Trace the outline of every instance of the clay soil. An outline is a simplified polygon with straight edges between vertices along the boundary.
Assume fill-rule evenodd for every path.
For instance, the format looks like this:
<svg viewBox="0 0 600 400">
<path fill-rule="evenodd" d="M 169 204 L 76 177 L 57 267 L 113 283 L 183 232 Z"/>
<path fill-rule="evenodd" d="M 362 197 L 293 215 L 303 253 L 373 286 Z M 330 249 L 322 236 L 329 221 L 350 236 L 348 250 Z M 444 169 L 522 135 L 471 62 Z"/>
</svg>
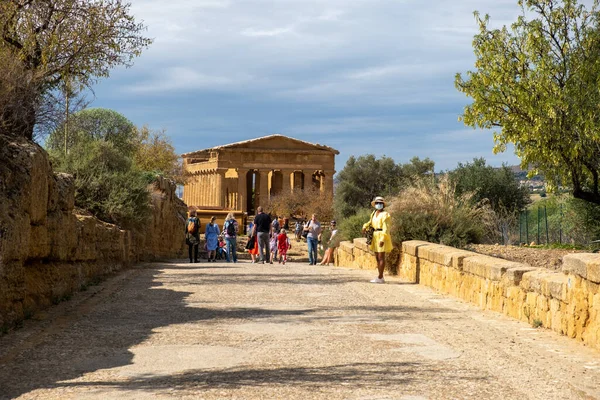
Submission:
<svg viewBox="0 0 600 400">
<path fill-rule="evenodd" d="M 545 249 L 517 246 L 505 246 L 497 245 L 469 245 L 466 249 L 475 252 L 525 264 L 535 267 L 545 268 L 556 271 L 560 271 L 562 266 L 562 257 L 566 254 L 587 252 L 583 250 Z"/>
</svg>

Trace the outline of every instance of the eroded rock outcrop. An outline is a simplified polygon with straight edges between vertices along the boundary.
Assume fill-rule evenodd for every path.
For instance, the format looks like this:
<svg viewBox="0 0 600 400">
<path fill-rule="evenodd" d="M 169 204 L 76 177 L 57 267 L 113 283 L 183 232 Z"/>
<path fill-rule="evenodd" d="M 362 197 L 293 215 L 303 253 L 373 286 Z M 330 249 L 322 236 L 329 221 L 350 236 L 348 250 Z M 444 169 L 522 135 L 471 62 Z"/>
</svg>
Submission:
<svg viewBox="0 0 600 400">
<path fill-rule="evenodd" d="M 40 146 L 23 138 L 17 138 L 0 134 L 0 327 L 11 325 L 37 310 L 60 300 L 100 277 L 142 260 L 175 258 L 183 255 L 186 205 L 175 196 L 175 184 L 160 177 L 149 188 L 152 204 L 152 217 L 141 232 L 126 231 L 90 216 L 77 215 L 74 210 L 74 187 L 72 177 L 67 174 L 53 173 L 47 154 Z"/>
</svg>

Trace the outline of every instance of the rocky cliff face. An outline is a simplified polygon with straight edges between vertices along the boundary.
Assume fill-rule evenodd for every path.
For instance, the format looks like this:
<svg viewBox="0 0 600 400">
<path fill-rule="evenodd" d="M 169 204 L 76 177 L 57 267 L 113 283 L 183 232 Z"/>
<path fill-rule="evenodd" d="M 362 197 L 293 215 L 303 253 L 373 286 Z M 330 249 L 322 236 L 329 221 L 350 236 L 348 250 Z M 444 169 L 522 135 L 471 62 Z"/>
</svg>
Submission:
<svg viewBox="0 0 600 400">
<path fill-rule="evenodd" d="M 168 180 L 159 178 L 155 183 L 149 186 L 152 200 L 152 217 L 142 232 L 130 232 L 88 216 L 77 215 L 74 211 L 74 186 L 70 175 L 53 173 L 47 154 L 40 146 L 25 139 L 0 135 L 0 327 L 9 326 L 29 315 L 35 310 L 57 302 L 99 277 L 142 260 L 175 258 L 182 256 L 184 248 L 184 232 L 186 205 L 175 196 L 175 185 Z"/>
</svg>

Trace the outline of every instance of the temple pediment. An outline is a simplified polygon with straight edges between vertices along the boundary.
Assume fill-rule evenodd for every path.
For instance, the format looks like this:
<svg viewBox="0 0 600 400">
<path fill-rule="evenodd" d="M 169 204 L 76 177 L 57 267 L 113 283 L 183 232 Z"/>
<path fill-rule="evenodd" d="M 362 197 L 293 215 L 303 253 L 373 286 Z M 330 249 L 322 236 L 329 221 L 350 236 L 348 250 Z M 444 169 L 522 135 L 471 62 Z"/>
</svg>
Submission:
<svg viewBox="0 0 600 400">
<path fill-rule="evenodd" d="M 283 150 L 288 151 L 293 150 L 305 152 L 310 151 L 321 152 L 325 151 L 336 155 L 340 152 L 330 147 L 323 145 L 311 143 L 279 134 L 275 134 L 269 136 L 218 146 L 189 153 L 183 154 L 183 157 L 192 157 L 200 154 L 204 154 L 210 151 L 227 150 L 249 151 L 272 150 Z"/>
</svg>

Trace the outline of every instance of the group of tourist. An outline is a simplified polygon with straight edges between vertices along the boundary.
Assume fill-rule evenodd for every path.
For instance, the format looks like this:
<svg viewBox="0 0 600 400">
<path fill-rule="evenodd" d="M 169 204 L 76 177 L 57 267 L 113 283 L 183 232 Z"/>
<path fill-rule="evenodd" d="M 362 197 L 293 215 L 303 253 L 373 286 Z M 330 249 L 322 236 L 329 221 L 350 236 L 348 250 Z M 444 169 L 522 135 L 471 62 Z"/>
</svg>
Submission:
<svg viewBox="0 0 600 400">
<path fill-rule="evenodd" d="M 284 223 L 282 228 L 278 218 L 265 213 L 262 207 L 258 207 L 254 221 L 249 230 L 249 238 L 246 248 L 252 259 L 252 263 L 260 262 L 273 264 L 274 260 L 285 265 L 288 251 L 292 246 L 288 234 L 289 228 L 287 219 L 283 219 Z M 386 202 L 383 197 L 378 196 L 371 203 L 374 209 L 368 222 L 363 225 L 362 231 L 367 238 L 367 242 L 375 255 L 377 263 L 378 276 L 369 282 L 376 283 L 386 283 L 383 275 L 385 267 L 385 254 L 392 250 L 392 245 L 390 233 L 390 214 L 385 211 Z M 227 261 L 237 262 L 237 238 L 239 231 L 239 225 L 231 212 L 226 217 L 222 232 L 216 222 L 216 217 L 212 217 L 205 229 L 205 235 L 207 258 L 209 262 L 215 262 L 219 255 L 224 256 Z M 299 241 L 301 237 L 305 237 L 307 242 L 309 265 L 317 265 L 318 246 L 321 242 L 323 228 L 314 213 L 306 223 L 297 222 L 294 230 L 295 238 Z M 191 211 L 186 224 L 186 237 L 190 263 L 198 261 L 198 248 L 200 241 L 200 223 L 195 211 Z M 339 242 L 339 237 L 335 219 L 330 224 L 331 234 L 322 260 L 320 265 L 329 265 L 333 260 L 333 253 Z"/>
<path fill-rule="evenodd" d="M 205 232 L 205 247 L 208 262 L 215 262 L 219 258 L 225 258 L 228 262 L 232 261 L 237 264 L 237 238 L 239 230 L 239 225 L 233 214 L 229 212 L 226 219 L 221 232 L 215 218 L 215 216 L 211 217 L 210 223 L 206 225 Z M 186 224 L 186 242 L 188 245 L 188 252 L 190 263 L 199 263 L 200 229 L 201 225 L 195 210 L 192 210 Z"/>
</svg>

